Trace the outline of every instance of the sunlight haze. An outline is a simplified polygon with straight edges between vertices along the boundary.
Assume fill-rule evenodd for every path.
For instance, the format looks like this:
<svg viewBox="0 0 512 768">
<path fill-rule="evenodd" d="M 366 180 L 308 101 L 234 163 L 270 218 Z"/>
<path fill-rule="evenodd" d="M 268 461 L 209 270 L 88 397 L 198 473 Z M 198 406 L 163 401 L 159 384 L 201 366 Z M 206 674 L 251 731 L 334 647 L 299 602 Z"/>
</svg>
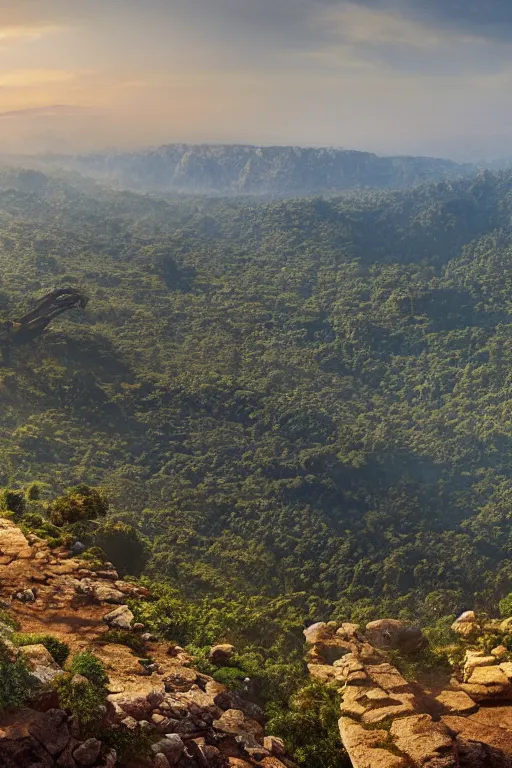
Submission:
<svg viewBox="0 0 512 768">
<path fill-rule="evenodd" d="M 0 0 L 0 137 L 5 151 L 66 151 L 138 147 L 173 142 L 191 142 L 326 145 L 392 153 L 419 153 L 444 155 L 462 159 L 499 156 L 510 149 L 512 108 L 508 96 L 512 82 L 511 9 L 506 0 L 423 3 L 413 0 L 123 0 Z"/>
</svg>

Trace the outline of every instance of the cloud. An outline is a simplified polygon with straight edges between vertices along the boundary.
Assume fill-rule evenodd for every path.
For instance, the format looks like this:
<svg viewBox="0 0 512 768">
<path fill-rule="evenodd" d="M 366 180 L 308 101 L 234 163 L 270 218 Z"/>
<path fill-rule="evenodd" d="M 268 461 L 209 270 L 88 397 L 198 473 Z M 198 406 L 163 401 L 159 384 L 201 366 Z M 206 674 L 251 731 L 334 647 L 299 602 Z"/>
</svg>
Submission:
<svg viewBox="0 0 512 768">
<path fill-rule="evenodd" d="M 88 112 L 87 108 L 70 105 L 47 105 L 45 106 L 0 112 L 0 120 L 24 119 L 54 117 L 70 117 L 79 116 Z"/>
<path fill-rule="evenodd" d="M 0 88 L 21 88 L 38 86 L 50 84 L 58 84 L 68 82 L 74 79 L 78 75 L 74 72 L 62 70 L 28 69 L 26 70 L 17 70 L 0 74 Z"/>
</svg>

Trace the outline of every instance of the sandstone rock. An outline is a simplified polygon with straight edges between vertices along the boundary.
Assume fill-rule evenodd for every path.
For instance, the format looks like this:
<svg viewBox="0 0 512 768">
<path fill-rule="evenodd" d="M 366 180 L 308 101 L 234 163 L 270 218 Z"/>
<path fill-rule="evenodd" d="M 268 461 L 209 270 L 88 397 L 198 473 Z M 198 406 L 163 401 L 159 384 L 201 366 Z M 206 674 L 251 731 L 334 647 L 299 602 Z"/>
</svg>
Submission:
<svg viewBox="0 0 512 768">
<path fill-rule="evenodd" d="M 400 674 L 397 669 L 388 663 L 384 663 L 379 665 L 371 665 L 366 668 L 368 675 L 375 684 L 381 688 L 390 692 L 398 690 L 411 691 L 411 686 Z"/>
<path fill-rule="evenodd" d="M 24 646 L 20 648 L 20 652 L 25 659 L 31 673 L 42 685 L 46 685 L 59 675 L 63 674 L 62 668 L 56 663 L 51 655 L 45 647 L 39 643 L 35 645 Z"/>
<path fill-rule="evenodd" d="M 248 717 L 253 719 L 260 723 L 264 723 L 265 719 L 265 715 L 262 709 L 257 705 L 251 702 L 246 701 L 236 693 L 225 690 L 216 694 L 213 700 L 215 705 L 225 710 L 231 709 L 240 710 Z M 208 695 L 208 683 L 205 690 Z"/>
<path fill-rule="evenodd" d="M 185 691 L 190 689 L 197 679 L 197 673 L 195 670 L 182 666 L 176 666 L 164 679 L 164 683 L 166 691 L 172 691 L 176 690 L 181 691 Z"/>
<path fill-rule="evenodd" d="M 79 583 L 77 590 L 81 593 L 89 597 L 93 600 L 102 603 L 102 602 L 118 604 L 123 604 L 124 600 L 124 596 L 121 591 L 101 581 L 96 581 L 89 578 L 83 578 Z"/>
<path fill-rule="evenodd" d="M 134 619 L 134 615 L 127 605 L 120 605 L 120 606 L 107 614 L 103 617 L 103 621 L 109 626 L 117 629 L 130 630 Z"/>
<path fill-rule="evenodd" d="M 127 730 L 134 731 L 138 728 L 139 724 L 137 720 L 131 716 L 125 716 L 121 721 L 122 724 Z M 143 720 L 139 722 L 147 722 Z"/>
<path fill-rule="evenodd" d="M 493 687 L 497 686 L 502 687 L 504 691 L 510 690 L 510 684 L 507 676 L 503 670 L 498 666 L 484 666 L 482 667 L 476 667 L 472 672 L 468 680 L 469 685 L 480 685 Z"/>
<path fill-rule="evenodd" d="M 409 626 L 401 621 L 390 619 L 377 620 L 366 625 L 366 636 L 370 644 L 378 649 L 398 649 L 406 653 L 411 653 L 420 650 L 425 647 L 428 643 L 421 630 Z"/>
<path fill-rule="evenodd" d="M 466 611 L 460 615 L 452 625 L 451 630 L 463 637 L 469 637 L 478 634 L 480 631 L 480 627 L 476 616 L 473 611 Z"/>
<path fill-rule="evenodd" d="M 439 768 L 457 767 L 457 760 L 451 735 L 445 725 L 441 723 L 434 723 L 430 716 L 422 714 L 395 720 L 392 724 L 390 733 L 397 748 L 419 765 L 426 765 L 428 760 L 443 758 L 443 762 L 437 762 Z"/>
<path fill-rule="evenodd" d="M 43 745 L 47 752 L 52 755 L 56 755 L 64 751 L 71 738 L 67 722 L 67 717 L 64 711 L 57 709 L 52 709 L 45 713 L 41 714 L 39 718 L 31 723 L 29 727 L 29 734 L 41 744 Z"/>
<path fill-rule="evenodd" d="M 467 651 L 464 667 L 464 679 L 467 683 L 471 677 L 474 670 L 479 667 L 486 667 L 495 665 L 497 663 L 497 659 L 493 656 L 486 656 L 479 652 Z"/>
<path fill-rule="evenodd" d="M 94 738 L 89 738 L 82 744 L 75 749 L 73 753 L 73 757 L 77 764 L 86 768 L 93 765 L 99 757 L 101 750 L 101 742 Z"/>
<path fill-rule="evenodd" d="M 470 714 L 478 709 L 478 705 L 465 693 L 462 691 L 445 690 L 436 697 L 436 701 L 440 704 L 451 714 Z"/>
<path fill-rule="evenodd" d="M 151 713 L 152 709 L 146 697 L 147 696 L 134 694 L 132 696 L 126 697 L 118 697 L 116 701 L 117 705 L 128 715 L 132 717 L 136 720 L 141 720 L 148 719 Z"/>
<path fill-rule="evenodd" d="M 278 757 L 286 754 L 284 742 L 281 738 L 270 735 L 265 737 L 264 742 L 264 747 L 269 751 L 271 755 Z"/>
<path fill-rule="evenodd" d="M 388 733 L 384 730 L 367 730 L 360 724 L 349 718 L 342 717 L 339 723 L 341 738 L 351 758 L 354 768 L 408 768 L 406 759 L 393 753 L 382 746 L 388 740 Z"/>
<path fill-rule="evenodd" d="M 493 725 L 490 719 L 486 723 L 482 723 L 475 719 L 476 716 L 463 717 L 459 716 L 449 716 L 441 718 L 443 723 L 464 742 L 481 742 L 493 748 L 501 750 L 507 755 L 512 755 L 512 733 L 501 726 L 500 713 L 498 712 L 494 715 L 496 719 Z M 492 707 L 490 711 L 490 717 L 492 712 Z"/>
<path fill-rule="evenodd" d="M 236 735 L 235 738 L 236 743 L 240 746 L 249 757 L 257 761 L 261 761 L 265 756 L 269 756 L 268 750 L 250 733 L 243 732 Z"/>
<path fill-rule="evenodd" d="M 229 644 L 219 644 L 211 648 L 209 654 L 209 658 L 210 662 L 217 666 L 225 666 L 229 662 L 233 655 L 235 650 L 234 646 Z"/>
<path fill-rule="evenodd" d="M 319 681 L 325 683 L 334 682 L 336 679 L 337 668 L 330 665 L 312 664 L 308 664 L 308 668 L 310 675 Z"/>
<path fill-rule="evenodd" d="M 319 622 L 312 625 L 304 630 L 304 635 L 307 643 L 314 644 L 320 642 L 332 634 L 331 630 L 325 622 Z"/>
<path fill-rule="evenodd" d="M 165 756 L 170 766 L 176 765 L 184 751 L 184 744 L 181 738 L 176 734 L 170 734 L 165 738 L 160 740 L 154 744 L 153 744 L 151 748 L 155 756 L 160 753 Z"/>
<path fill-rule="evenodd" d="M 340 628 L 337 629 L 336 634 L 338 636 L 343 640 L 350 641 L 357 640 L 358 638 L 359 625 L 352 623 L 343 623 Z"/>
<path fill-rule="evenodd" d="M 491 650 L 491 655 L 495 657 L 499 660 L 506 658 L 509 654 L 509 653 L 508 649 L 504 646 L 503 645 L 499 645 Z"/>
</svg>

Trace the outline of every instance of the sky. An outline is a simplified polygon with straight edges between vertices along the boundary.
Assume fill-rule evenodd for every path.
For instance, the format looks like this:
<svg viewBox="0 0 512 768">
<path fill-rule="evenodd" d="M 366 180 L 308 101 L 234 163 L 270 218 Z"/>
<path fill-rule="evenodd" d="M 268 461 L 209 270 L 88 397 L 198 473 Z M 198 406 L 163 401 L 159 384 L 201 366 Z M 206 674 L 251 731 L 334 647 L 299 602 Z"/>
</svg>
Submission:
<svg viewBox="0 0 512 768">
<path fill-rule="evenodd" d="M 368 150 L 383 154 L 424 154 L 483 160 L 512 154 L 512 0 L 0 0 L 0 152 L 67 152 L 138 148 L 174 142 L 274 144 L 341 147 Z"/>
</svg>

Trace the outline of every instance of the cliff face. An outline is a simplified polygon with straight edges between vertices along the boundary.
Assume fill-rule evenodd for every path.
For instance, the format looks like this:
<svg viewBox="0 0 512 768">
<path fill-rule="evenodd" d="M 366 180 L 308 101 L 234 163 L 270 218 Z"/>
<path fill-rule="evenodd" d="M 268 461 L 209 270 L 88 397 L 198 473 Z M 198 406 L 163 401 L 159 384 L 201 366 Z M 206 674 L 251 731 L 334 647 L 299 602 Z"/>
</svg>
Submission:
<svg viewBox="0 0 512 768">
<path fill-rule="evenodd" d="M 489 649 L 485 645 L 496 643 L 509 635 L 511 620 L 480 623 L 472 612 L 464 615 L 452 626 L 458 641 L 452 650 L 459 660 L 451 669 L 442 667 L 424 680 L 408 681 L 390 660 L 394 654 L 416 657 L 427 645 L 422 633 L 398 621 L 384 620 L 369 624 L 363 632 L 354 624 L 319 623 L 305 631 L 306 639 L 311 645 L 308 668 L 315 679 L 338 686 L 341 696 L 341 717 L 339 723 L 341 738 L 355 768 L 496 768 L 512 768 L 512 666 L 507 648 L 501 644 Z"/>
<path fill-rule="evenodd" d="M 250 768 L 257 765 L 267 768 L 289 767 L 280 739 L 265 737 L 263 711 L 196 669 L 184 649 L 159 642 L 136 623 L 126 601 L 150 599 L 147 591 L 119 579 L 111 564 L 92 570 L 64 549 L 50 549 L 47 542 L 30 533 L 27 537 L 14 523 L 0 518 L 0 604 L 4 619 L 17 623 L 21 631 L 67 643 L 73 655 L 91 651 L 103 664 L 109 678 L 105 703 L 95 713 L 95 732 L 87 731 L 61 703 L 56 692 L 58 680 L 66 679 L 66 674 L 41 641 L 20 648 L 36 687 L 25 708 L 0 713 L 0 766 L 4 768 L 97 767 L 108 768 L 120 765 L 132 767 L 177 768 Z M 145 745 L 142 750 L 120 760 L 115 749 L 106 745 L 103 733 L 118 742 Z M 16 637 L 8 624 L 0 620 L 0 638 L 16 659 Z M 106 631 L 119 630 L 119 643 L 106 642 Z M 211 659 L 230 653 L 230 647 L 218 646 Z M 85 678 L 75 673 L 70 686 L 81 686 Z M 139 658 L 122 640 L 138 648 Z"/>
<path fill-rule="evenodd" d="M 255 195 L 288 196 L 340 191 L 357 187 L 380 188 L 401 188 L 420 183 L 467 175 L 477 169 L 447 160 L 416 157 L 380 157 L 372 153 L 344 150 L 291 147 L 217 146 L 167 145 L 147 152 L 88 155 L 55 158 L 51 161 L 98 178 L 143 191 L 210 193 L 229 195 Z"/>
</svg>

